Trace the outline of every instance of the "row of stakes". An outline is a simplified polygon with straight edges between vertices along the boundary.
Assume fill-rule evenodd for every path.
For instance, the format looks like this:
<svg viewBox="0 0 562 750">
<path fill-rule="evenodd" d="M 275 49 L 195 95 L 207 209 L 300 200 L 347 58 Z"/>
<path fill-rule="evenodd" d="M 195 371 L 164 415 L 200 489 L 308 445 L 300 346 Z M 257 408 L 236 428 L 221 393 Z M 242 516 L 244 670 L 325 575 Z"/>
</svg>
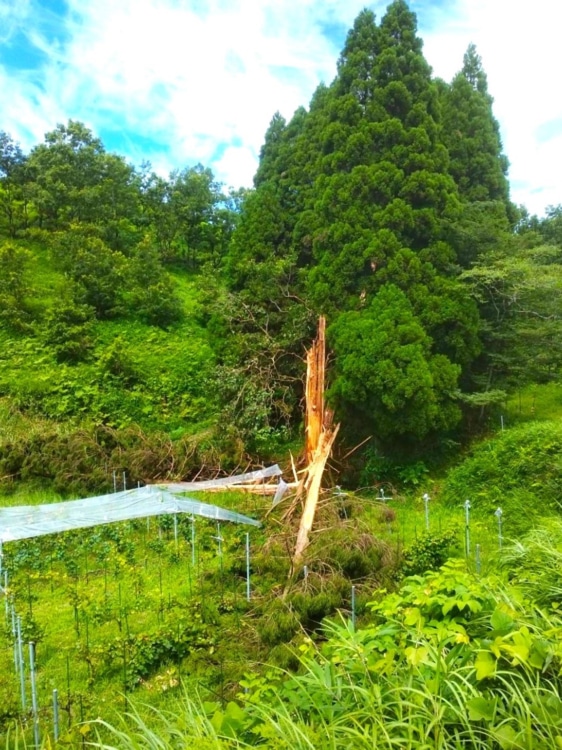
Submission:
<svg viewBox="0 0 562 750">
<path fill-rule="evenodd" d="M 3 579 L 3 585 L 0 583 L 0 593 L 4 593 L 6 622 L 11 624 L 11 630 L 14 643 L 14 661 L 16 676 L 20 686 L 20 697 L 22 712 L 26 713 L 28 708 L 27 699 L 24 648 L 21 617 L 17 613 L 13 602 L 10 598 L 8 588 L 9 580 L 8 571 L 3 568 L 3 553 L 2 544 L 0 540 L 0 581 Z M 39 712 L 36 681 L 35 656 L 35 644 L 31 640 L 28 644 L 29 652 L 29 670 L 31 689 L 34 742 L 36 748 L 40 746 Z M 250 567 L 250 534 L 246 531 L 245 538 L 246 576 L 246 598 L 249 602 L 251 598 Z M 52 693 L 53 732 L 55 743 L 59 738 L 59 713 L 58 690 L 54 689 Z M 191 537 L 192 565 L 195 565 L 196 544 L 195 523 L 195 518 L 191 517 Z M 217 554 L 222 557 L 222 544 L 224 540 L 221 534 L 220 523 L 217 522 L 217 534 L 213 537 L 217 542 Z M 174 535 L 176 547 L 179 545 L 177 515 L 174 515 Z M 151 526 L 148 518 L 147 527 Z"/>
<path fill-rule="evenodd" d="M 22 637 L 21 616 L 17 615 L 15 607 L 8 594 L 8 570 L 2 570 L 3 555 L 2 550 L 2 545 L 0 541 L 0 581 L 4 575 L 4 586 L 0 585 L 0 589 L 5 595 L 6 622 L 11 622 L 12 635 L 14 640 L 14 660 L 16 675 L 20 685 L 20 699 L 23 713 L 27 712 L 27 701 L 25 675 L 24 646 Z M 35 646 L 34 642 L 29 642 L 29 666 L 31 689 L 34 738 L 35 747 L 39 747 L 40 743 L 39 714 L 36 682 L 35 657 Z M 52 693 L 53 730 L 55 742 L 59 739 L 59 713 L 58 690 L 54 689 Z M 250 574 L 250 534 L 246 531 L 245 538 L 246 566 L 246 597 L 249 602 L 251 597 Z M 351 624 L 355 629 L 356 619 L 356 585 L 351 585 Z M 195 564 L 195 523 L 192 517 L 191 536 L 192 564 Z M 219 523 L 217 523 L 217 534 L 214 538 L 217 542 L 217 554 L 222 557 L 222 537 Z M 177 516 L 174 516 L 174 534 L 177 546 L 178 540 Z M 308 566 L 304 565 L 303 570 L 303 577 L 306 582 L 309 574 Z M 151 519 L 147 519 L 148 525 Z"/>
<path fill-rule="evenodd" d="M 465 552 L 467 559 L 471 553 L 470 522 L 470 518 L 471 504 L 469 499 L 466 499 L 463 505 L 465 513 Z M 503 542 L 503 532 L 502 528 L 503 518 L 503 511 L 499 506 L 494 513 L 498 527 L 498 546 L 501 551 Z M 426 492 L 423 496 L 426 529 L 429 533 L 430 528 L 429 513 L 429 505 L 430 497 Z M 475 544 L 475 561 L 477 573 L 481 573 L 481 553 L 480 544 Z"/>
<path fill-rule="evenodd" d="M 2 572 L 4 577 L 4 585 L 0 589 L 5 595 L 5 607 L 7 624 L 11 622 L 11 629 L 14 642 L 14 660 L 16 676 L 20 686 L 20 697 L 22 712 L 26 713 L 28 709 L 26 683 L 26 672 L 24 656 L 24 642 L 22 636 L 22 618 L 17 614 L 15 606 L 8 594 L 8 570 L 2 570 L 2 546 L 0 541 L 0 581 Z M 29 652 L 29 675 L 31 690 L 34 743 L 37 749 L 40 745 L 39 708 L 36 681 L 35 654 L 35 644 L 31 640 L 28 644 Z M 60 732 L 58 690 L 54 688 L 52 696 L 53 732 L 55 743 L 59 738 Z M 250 584 L 250 544 L 249 533 L 246 533 L 246 597 L 249 602 L 251 597 Z M 356 622 L 356 585 L 351 585 L 351 622 L 354 629 Z M 218 554 L 222 556 L 222 540 L 219 523 L 217 530 Z M 309 574 L 308 566 L 304 565 L 303 570 L 303 577 L 306 582 Z M 193 535 L 192 542 L 196 542 Z M 192 549 L 195 549 L 194 543 Z"/>
<path fill-rule="evenodd" d="M 250 534 L 246 531 L 245 538 L 246 576 L 246 597 L 249 602 L 251 593 L 250 580 Z M 191 538 L 190 542 L 191 552 L 191 561 L 193 567 L 196 563 L 196 540 L 195 519 L 192 515 L 191 520 Z M 0 581 L 4 575 L 4 591 L 7 592 L 8 588 L 8 571 L 3 569 L 3 554 L 2 541 L 0 541 Z M 217 541 L 217 555 L 222 558 L 222 543 L 224 539 L 221 534 L 220 524 L 218 521 L 216 525 L 217 531 L 216 536 L 211 537 Z M 174 514 L 174 538 L 176 550 L 179 546 L 178 525 L 177 514 Z M 147 530 L 150 531 L 150 518 L 147 518 Z M 159 525 L 159 537 L 162 538 L 162 530 Z M 0 593 L 2 592 L 2 585 L 0 582 Z"/>
<path fill-rule="evenodd" d="M 12 629 L 12 634 L 14 638 L 14 660 L 16 673 L 20 686 L 20 695 L 23 713 L 27 712 L 27 697 L 25 675 L 24 646 L 22 637 L 21 616 L 17 615 L 13 602 L 8 604 L 9 616 L 11 617 Z M 29 654 L 29 669 L 31 690 L 34 743 L 36 748 L 40 748 L 40 740 L 39 713 L 36 680 L 35 657 L 35 643 L 31 640 L 28 644 Z M 59 715 L 58 692 L 55 688 L 52 693 L 53 727 L 54 739 L 56 743 L 59 738 Z"/>
<path fill-rule="evenodd" d="M 469 499 L 466 499 L 463 505 L 465 513 L 465 551 L 467 559 L 471 553 L 470 524 L 470 516 L 471 504 Z M 498 527 L 498 546 L 501 551 L 503 542 L 503 533 L 502 529 L 503 517 L 503 510 L 499 506 L 494 513 Z M 424 504 L 425 526 L 428 533 L 430 530 L 429 502 L 431 498 L 427 492 L 422 497 Z M 480 544 L 475 544 L 475 560 L 477 573 L 481 573 L 481 553 Z M 383 501 L 387 501 L 392 498 L 386 497 L 384 493 L 384 489 L 380 488 L 378 500 Z M 337 494 L 345 494 L 340 492 Z"/>
<path fill-rule="evenodd" d="M 2 545 L 0 541 L 0 581 L 3 572 L 6 614 L 7 623 L 11 620 L 14 642 L 14 659 L 17 675 L 19 679 L 22 709 L 25 713 L 27 706 L 25 680 L 25 666 L 23 656 L 23 645 L 21 629 L 21 617 L 16 614 L 15 608 L 8 598 L 8 571 L 2 569 Z M 35 744 L 38 748 L 40 741 L 37 695 L 35 673 L 35 646 L 33 642 L 28 642 L 34 735 Z M 465 516 L 465 549 L 467 557 L 471 554 L 470 527 L 470 518 L 471 502 L 467 499 L 464 504 Z M 245 548 L 246 554 L 246 597 L 249 602 L 251 597 L 250 578 L 250 534 L 246 532 Z M 59 736 L 59 723 L 58 692 L 55 688 L 52 695 L 54 736 L 56 742 Z M 498 543 L 501 550 L 503 541 L 502 530 L 503 509 L 499 508 L 494 512 L 498 525 Z M 355 628 L 356 620 L 356 585 L 351 585 L 351 624 Z M 192 564 L 195 565 L 196 544 L 195 531 L 195 518 L 191 518 L 191 540 Z M 426 493 L 423 495 L 426 531 L 430 531 L 429 501 L 431 497 Z M 214 538 L 218 543 L 217 554 L 222 557 L 222 538 L 219 524 L 217 521 L 217 534 Z M 481 571 L 480 544 L 475 545 L 475 558 L 477 573 Z M 178 532 L 177 515 L 174 515 L 174 535 L 176 546 L 178 545 Z M 304 580 L 308 578 L 308 568 L 305 564 L 303 571 Z M 388 500 L 384 495 L 384 490 L 381 490 L 381 500 Z M 147 517 L 147 528 L 150 529 L 150 519 Z M 123 482 L 126 487 L 124 474 Z"/>
</svg>

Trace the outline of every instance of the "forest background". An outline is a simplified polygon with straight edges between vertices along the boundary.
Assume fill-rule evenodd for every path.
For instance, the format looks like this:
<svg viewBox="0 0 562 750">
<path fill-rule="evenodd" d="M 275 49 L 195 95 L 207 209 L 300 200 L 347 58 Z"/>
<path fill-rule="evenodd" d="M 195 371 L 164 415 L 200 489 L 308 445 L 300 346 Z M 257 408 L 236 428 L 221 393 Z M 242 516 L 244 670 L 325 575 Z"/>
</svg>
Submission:
<svg viewBox="0 0 562 750">
<path fill-rule="evenodd" d="M 206 166 L 180 168 L 164 178 L 111 152 L 79 121 L 60 124 L 26 155 L 8 133 L 0 134 L 0 412 L 0 480 L 7 488 L 24 479 L 69 494 L 110 490 L 114 471 L 126 473 L 132 483 L 247 467 L 297 452 L 302 442 L 304 355 L 321 313 L 327 316 L 330 353 L 328 398 L 342 427 L 334 463 L 341 481 L 353 487 L 415 479 L 433 466 L 447 463 L 498 414 L 508 394 L 530 385 L 558 381 L 561 361 L 562 207 L 552 206 L 540 220 L 509 200 L 508 169 L 481 60 L 472 44 L 465 53 L 463 68 L 450 83 L 434 78 L 423 54 L 415 17 L 404 1 L 395 1 L 378 24 L 370 10 L 362 11 L 348 35 L 333 83 L 317 88 L 308 108 L 299 108 L 288 123 L 276 113 L 265 136 L 253 190 L 225 191 Z"/>
</svg>

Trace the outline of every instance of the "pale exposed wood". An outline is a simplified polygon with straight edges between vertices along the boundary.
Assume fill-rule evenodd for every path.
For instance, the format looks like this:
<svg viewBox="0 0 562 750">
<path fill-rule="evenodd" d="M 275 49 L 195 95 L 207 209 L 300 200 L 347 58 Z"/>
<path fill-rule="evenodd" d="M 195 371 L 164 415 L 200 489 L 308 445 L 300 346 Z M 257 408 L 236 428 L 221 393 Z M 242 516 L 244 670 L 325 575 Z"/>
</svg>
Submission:
<svg viewBox="0 0 562 750">
<path fill-rule="evenodd" d="M 297 485 L 297 491 L 293 496 L 291 504 L 288 509 L 287 508 L 282 517 L 282 521 L 286 522 L 293 517 L 296 509 L 299 505 L 302 507 L 302 497 L 301 484 Z"/>
<path fill-rule="evenodd" d="M 231 485 L 224 485 L 220 487 L 206 489 L 204 493 L 219 492 L 227 490 L 239 490 L 250 493 L 268 495 L 274 495 L 277 490 L 278 484 L 233 484 Z M 298 485 L 297 481 L 292 483 L 287 483 L 289 489 L 295 489 Z"/>
<path fill-rule="evenodd" d="M 370 435 L 350 450 L 342 457 L 342 461 L 346 459 L 350 456 L 369 441 L 370 440 L 372 439 L 372 435 Z"/>
<path fill-rule="evenodd" d="M 298 477 L 294 459 L 292 453 L 290 453 L 291 465 L 294 479 L 297 484 L 299 482 Z"/>
<path fill-rule="evenodd" d="M 312 463 L 309 467 L 307 486 L 307 497 L 299 528 L 293 559 L 293 566 L 299 566 L 308 543 L 309 534 L 312 527 L 318 501 L 323 473 L 339 428 L 339 423 L 333 430 L 329 429 L 321 433 L 318 446 Z"/>
<path fill-rule="evenodd" d="M 306 415 L 305 456 L 307 467 L 298 485 L 295 498 L 288 514 L 296 507 L 300 498 L 306 491 L 306 500 L 300 523 L 293 559 L 293 568 L 299 565 L 302 559 L 313 523 L 321 487 L 322 477 L 340 425 L 332 426 L 333 418 L 332 411 L 324 407 L 326 354 L 325 331 L 326 322 L 323 316 L 319 319 L 318 336 L 307 354 L 306 401 Z"/>
<path fill-rule="evenodd" d="M 305 444 L 305 458 L 307 465 L 311 463 L 318 445 L 323 426 L 324 418 L 325 361 L 325 329 L 326 325 L 325 316 L 320 316 L 317 337 L 307 354 L 307 371 L 305 395 L 306 399 Z"/>
</svg>

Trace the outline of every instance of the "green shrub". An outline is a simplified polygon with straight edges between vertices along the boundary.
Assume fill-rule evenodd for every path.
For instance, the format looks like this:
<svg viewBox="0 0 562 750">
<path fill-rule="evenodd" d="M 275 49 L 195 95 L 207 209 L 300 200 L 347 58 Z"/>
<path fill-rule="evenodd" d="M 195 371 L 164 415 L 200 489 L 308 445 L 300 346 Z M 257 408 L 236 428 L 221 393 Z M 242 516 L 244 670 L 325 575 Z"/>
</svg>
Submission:
<svg viewBox="0 0 562 750">
<path fill-rule="evenodd" d="M 53 308 L 46 314 L 42 332 L 42 338 L 47 347 L 51 348 L 58 362 L 77 362 L 85 360 L 93 347 L 94 339 L 94 330 L 93 326 L 94 314 L 93 308 L 87 305 L 81 305 L 70 299 L 64 301 L 58 306 Z"/>
<path fill-rule="evenodd" d="M 271 605 L 266 615 L 262 618 L 258 626 L 258 633 L 263 643 L 267 646 L 275 646 L 280 644 L 289 642 L 299 629 L 300 623 L 297 615 L 292 608 L 282 601 L 274 600 Z"/>
<path fill-rule="evenodd" d="M 452 529 L 437 533 L 426 533 L 412 545 L 404 550 L 400 573 L 404 576 L 415 575 L 438 569 L 454 554 L 458 551 L 459 537 L 457 530 Z"/>
<path fill-rule="evenodd" d="M 101 426 L 95 429 L 78 429 L 64 433 L 53 431 L 23 436 L 16 440 L 0 443 L 0 476 L 11 482 L 19 480 L 30 482 L 40 482 L 42 486 L 51 485 L 54 490 L 65 495 L 110 491 L 113 486 L 113 469 L 120 478 L 125 471 L 129 486 L 136 486 L 138 482 L 181 476 L 187 477 L 204 463 L 211 464 L 212 457 L 201 451 L 193 440 L 187 438 L 174 442 L 166 435 L 161 433 L 148 434 L 134 428 L 117 430 Z"/>
<path fill-rule="evenodd" d="M 343 522 L 340 527 L 333 528 L 313 539 L 307 551 L 307 557 L 310 566 L 314 568 L 316 564 L 332 569 L 351 581 L 369 578 L 383 582 L 394 563 L 392 551 L 387 544 L 374 536 L 359 525 L 351 523 L 342 518 Z M 354 517 L 357 512 L 350 504 L 346 510 L 348 515 Z"/>
<path fill-rule="evenodd" d="M 360 630 L 343 623 L 328 625 L 326 641 L 317 648 L 310 641 L 303 643 L 301 668 L 297 674 L 269 673 L 266 678 L 249 677 L 243 684 L 249 692 L 240 696 L 245 703 L 238 737 L 265 747 L 289 747 L 287 737 L 301 748 L 410 748 L 488 750 L 560 747 L 562 737 L 561 656 L 558 640 L 562 631 L 562 621 L 555 617 L 546 618 L 527 602 L 519 602 L 517 593 L 494 578 L 478 579 L 467 573 L 461 564 L 450 564 L 437 571 L 408 579 L 399 591 L 372 603 L 374 622 Z M 305 737 L 315 740 L 297 742 Z"/>
</svg>

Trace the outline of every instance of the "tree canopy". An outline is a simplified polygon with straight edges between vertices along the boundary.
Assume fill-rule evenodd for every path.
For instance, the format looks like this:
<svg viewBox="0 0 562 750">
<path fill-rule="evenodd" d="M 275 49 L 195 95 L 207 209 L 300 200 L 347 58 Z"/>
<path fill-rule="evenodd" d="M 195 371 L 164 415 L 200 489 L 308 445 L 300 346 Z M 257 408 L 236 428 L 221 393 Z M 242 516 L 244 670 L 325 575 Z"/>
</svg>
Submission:
<svg viewBox="0 0 562 750">
<path fill-rule="evenodd" d="M 85 124 L 72 120 L 56 126 L 26 155 L 8 133 L 0 132 L 0 324 L 10 337 L 33 337 L 47 347 L 60 367 L 85 368 L 102 358 L 115 384 L 116 372 L 138 372 L 137 366 L 109 367 L 108 362 L 133 362 L 119 348 L 126 339 L 120 327 L 129 325 L 205 331 L 214 370 L 209 399 L 244 445 L 256 450 L 300 428 L 304 351 L 314 334 L 318 314 L 326 315 L 331 348 L 329 398 L 343 424 L 343 440 L 371 434 L 377 447 L 420 444 L 450 437 L 473 402 L 486 403 L 487 395 L 534 380 L 558 379 L 561 367 L 559 306 L 562 209 L 553 205 L 542 220 L 512 205 L 509 193 L 508 166 L 482 60 L 473 44 L 468 46 L 461 68 L 450 83 L 435 78 L 424 55 L 415 15 L 404 0 L 393 0 L 379 20 L 368 8 L 359 13 L 342 48 L 333 82 L 319 84 L 308 105 L 299 107 L 290 119 L 276 111 L 266 131 L 252 190 L 227 191 L 203 164 L 179 165 L 166 177 L 155 173 L 148 162 L 136 167 L 110 151 Z M 99 343 L 113 325 L 122 344 Z M 185 288 L 194 283 L 198 299 L 185 302 Z"/>
</svg>

